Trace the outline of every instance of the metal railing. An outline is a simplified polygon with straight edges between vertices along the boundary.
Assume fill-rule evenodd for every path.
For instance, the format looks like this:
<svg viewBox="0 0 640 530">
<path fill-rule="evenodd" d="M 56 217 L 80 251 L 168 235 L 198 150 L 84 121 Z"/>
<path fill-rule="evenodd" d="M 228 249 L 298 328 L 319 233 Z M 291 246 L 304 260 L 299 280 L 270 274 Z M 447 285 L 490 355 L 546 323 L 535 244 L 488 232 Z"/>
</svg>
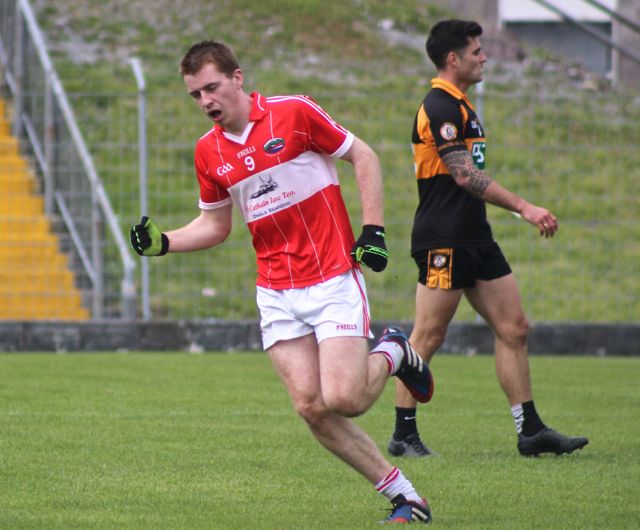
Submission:
<svg viewBox="0 0 640 530">
<path fill-rule="evenodd" d="M 32 155 L 43 186 L 45 210 L 49 216 L 60 218 L 69 243 L 68 251 L 79 288 L 89 293 L 92 318 L 134 318 L 136 311 L 135 262 L 124 239 L 122 230 L 79 128 L 71 106 L 49 56 L 44 38 L 28 0 L 0 0 L 0 65 L 13 109 L 13 133 L 20 141 L 21 147 Z"/>
</svg>

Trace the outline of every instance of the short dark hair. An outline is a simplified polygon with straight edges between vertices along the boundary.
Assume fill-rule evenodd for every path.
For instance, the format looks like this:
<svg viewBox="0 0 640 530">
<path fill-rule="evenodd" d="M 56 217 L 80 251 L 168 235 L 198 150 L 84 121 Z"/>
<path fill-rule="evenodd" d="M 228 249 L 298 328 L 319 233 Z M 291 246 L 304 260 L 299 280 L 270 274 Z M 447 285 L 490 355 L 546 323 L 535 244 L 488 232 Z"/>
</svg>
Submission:
<svg viewBox="0 0 640 530">
<path fill-rule="evenodd" d="M 466 21 L 454 19 L 440 21 L 432 27 L 426 42 L 426 52 L 437 69 L 442 69 L 446 64 L 446 57 L 452 51 L 457 51 L 465 48 L 468 44 L 468 39 L 481 35 L 483 30 L 481 26 L 475 21 Z"/>
<path fill-rule="evenodd" d="M 180 72 L 182 76 L 189 75 L 195 75 L 206 64 L 210 63 L 214 64 L 221 73 L 231 77 L 234 71 L 240 68 L 237 60 L 231 49 L 225 44 L 211 40 L 206 40 L 194 44 L 186 53 L 180 64 Z"/>
</svg>

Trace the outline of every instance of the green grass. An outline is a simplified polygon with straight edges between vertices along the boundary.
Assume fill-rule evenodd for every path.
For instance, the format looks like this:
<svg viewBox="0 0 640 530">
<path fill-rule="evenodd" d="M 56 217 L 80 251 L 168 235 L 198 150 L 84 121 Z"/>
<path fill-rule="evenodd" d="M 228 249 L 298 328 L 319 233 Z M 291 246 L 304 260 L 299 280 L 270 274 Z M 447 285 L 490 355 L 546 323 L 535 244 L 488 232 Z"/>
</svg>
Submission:
<svg viewBox="0 0 640 530">
<path fill-rule="evenodd" d="M 0 528 L 13 529 L 341 529 L 376 528 L 386 503 L 366 481 L 317 445 L 295 413 L 265 354 L 204 354 L 107 353 L 103 354 L 9 354 L 0 356 Z M 549 424 L 565 432 L 589 436 L 590 445 L 571 456 L 525 459 L 516 454 L 515 433 L 508 406 L 495 380 L 492 357 L 440 355 L 432 362 L 437 384 L 434 401 L 418 411 L 422 434 L 439 456 L 425 460 L 394 460 L 432 504 L 435 528 L 534 529 L 633 528 L 640 519 L 636 493 L 640 478 L 639 376 L 640 358 L 531 357 L 532 375 L 538 409 Z M 393 384 L 389 384 L 372 410 L 357 420 L 383 449 L 390 434 L 393 420 Z"/>
</svg>

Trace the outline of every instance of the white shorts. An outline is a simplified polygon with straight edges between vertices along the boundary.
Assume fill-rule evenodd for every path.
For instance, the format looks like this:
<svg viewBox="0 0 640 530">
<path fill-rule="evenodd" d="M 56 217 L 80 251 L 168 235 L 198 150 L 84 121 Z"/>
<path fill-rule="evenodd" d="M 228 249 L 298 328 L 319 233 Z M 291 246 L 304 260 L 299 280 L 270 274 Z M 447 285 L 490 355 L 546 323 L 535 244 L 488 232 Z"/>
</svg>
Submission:
<svg viewBox="0 0 640 530">
<path fill-rule="evenodd" d="M 258 286 L 256 299 L 261 315 L 261 328 L 263 347 L 266 350 L 279 340 L 287 340 L 315 333 L 318 343 L 327 338 L 345 336 L 373 338 L 370 328 L 370 314 L 364 278 L 361 272 L 353 269 L 327 281 L 307 287 L 294 289 L 276 290 Z"/>
</svg>

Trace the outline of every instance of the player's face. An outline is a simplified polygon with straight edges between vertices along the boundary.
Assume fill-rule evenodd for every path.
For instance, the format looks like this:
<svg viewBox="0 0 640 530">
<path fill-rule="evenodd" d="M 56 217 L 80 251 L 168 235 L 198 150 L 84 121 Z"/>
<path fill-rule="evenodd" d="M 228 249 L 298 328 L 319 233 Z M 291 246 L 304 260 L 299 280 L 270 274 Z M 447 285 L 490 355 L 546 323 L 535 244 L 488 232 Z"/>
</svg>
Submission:
<svg viewBox="0 0 640 530">
<path fill-rule="evenodd" d="M 215 64 L 207 63 L 194 75 L 185 75 L 184 80 L 189 94 L 196 102 L 203 112 L 215 122 L 228 129 L 232 129 L 238 118 L 241 108 L 240 102 L 244 93 L 242 87 L 243 75 L 241 70 L 236 70 L 231 77 L 220 72 Z"/>
<path fill-rule="evenodd" d="M 460 54 L 456 54 L 458 59 L 458 65 L 457 76 L 460 82 L 467 86 L 480 82 L 483 78 L 483 68 L 488 58 L 483 51 L 478 37 L 470 37 L 467 46 L 462 50 Z"/>
</svg>

